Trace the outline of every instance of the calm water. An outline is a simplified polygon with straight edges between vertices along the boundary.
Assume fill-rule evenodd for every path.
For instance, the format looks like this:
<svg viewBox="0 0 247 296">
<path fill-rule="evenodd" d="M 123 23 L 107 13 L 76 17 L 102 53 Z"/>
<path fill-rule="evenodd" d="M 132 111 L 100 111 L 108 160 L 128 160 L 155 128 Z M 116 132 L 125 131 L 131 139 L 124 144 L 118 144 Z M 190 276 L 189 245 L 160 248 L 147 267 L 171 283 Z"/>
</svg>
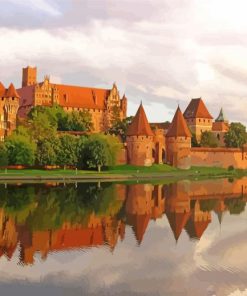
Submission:
<svg viewBox="0 0 247 296">
<path fill-rule="evenodd" d="M 129 184 L 89 183 L 67 184 L 0 184 L 0 295 L 119 295 L 247 295 L 247 177 L 239 180 L 182 181 L 172 184 Z"/>
</svg>

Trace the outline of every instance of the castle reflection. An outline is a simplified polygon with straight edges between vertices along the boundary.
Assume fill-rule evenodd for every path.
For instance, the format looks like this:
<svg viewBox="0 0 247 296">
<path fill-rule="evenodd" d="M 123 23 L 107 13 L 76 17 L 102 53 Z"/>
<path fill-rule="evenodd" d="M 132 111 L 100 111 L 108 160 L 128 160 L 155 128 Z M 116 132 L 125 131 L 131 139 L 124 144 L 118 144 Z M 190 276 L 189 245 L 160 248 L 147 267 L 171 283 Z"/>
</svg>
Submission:
<svg viewBox="0 0 247 296">
<path fill-rule="evenodd" d="M 43 260 L 50 254 L 48 253 L 107 245 L 112 252 L 119 240 L 124 240 L 126 225 L 132 227 L 137 243 L 141 245 L 150 220 L 158 219 L 166 215 L 176 242 L 184 229 L 187 233 L 189 238 L 199 240 L 212 220 L 212 210 L 217 214 L 219 223 L 222 223 L 223 213 L 227 211 L 231 214 L 239 214 L 245 210 L 247 191 L 247 178 L 236 180 L 221 179 L 204 181 L 180 181 L 176 183 L 155 185 L 149 184 L 110 184 L 106 183 L 98 184 L 69 184 L 65 186 L 61 184 L 48 184 L 44 185 L 32 184 L 0 186 L 0 256 L 6 256 L 10 261 L 15 251 L 19 253 L 20 264 L 34 264 L 35 254 L 40 253 Z"/>
</svg>

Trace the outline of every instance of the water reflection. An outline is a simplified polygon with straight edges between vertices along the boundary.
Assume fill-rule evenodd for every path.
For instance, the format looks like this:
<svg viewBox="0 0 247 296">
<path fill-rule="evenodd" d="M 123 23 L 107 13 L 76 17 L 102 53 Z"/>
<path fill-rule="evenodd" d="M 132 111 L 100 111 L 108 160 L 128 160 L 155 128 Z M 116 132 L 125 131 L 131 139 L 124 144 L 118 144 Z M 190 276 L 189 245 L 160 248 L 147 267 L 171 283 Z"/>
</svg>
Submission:
<svg viewBox="0 0 247 296">
<path fill-rule="evenodd" d="M 171 184 L 133 184 L 129 185 L 123 184 L 95 183 L 87 184 L 83 183 L 66 185 L 53 183 L 44 185 L 33 184 L 7 185 L 9 186 L 0 185 L 0 255 L 5 256 L 10 260 L 18 248 L 20 263 L 24 265 L 34 264 L 35 253 L 40 253 L 43 260 L 47 259 L 48 253 L 107 245 L 112 252 L 120 239 L 124 241 L 126 224 L 131 226 L 137 242 L 140 246 L 143 241 L 150 220 L 156 220 L 166 215 L 176 242 L 179 243 L 179 238 L 183 230 L 188 234 L 188 239 L 199 240 L 203 235 L 212 220 L 212 211 L 216 212 L 219 223 L 223 223 L 223 214 L 227 211 L 231 214 L 239 214 L 245 210 L 247 191 L 247 178 L 230 182 L 226 179 L 193 182 L 181 181 Z"/>
</svg>

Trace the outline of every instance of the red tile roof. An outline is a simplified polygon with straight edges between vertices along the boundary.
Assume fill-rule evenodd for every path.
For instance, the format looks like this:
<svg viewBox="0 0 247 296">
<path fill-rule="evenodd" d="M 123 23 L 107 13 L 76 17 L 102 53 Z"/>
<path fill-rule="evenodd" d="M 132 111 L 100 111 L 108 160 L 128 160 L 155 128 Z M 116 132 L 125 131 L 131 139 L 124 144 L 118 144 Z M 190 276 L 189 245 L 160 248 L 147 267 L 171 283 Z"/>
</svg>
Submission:
<svg viewBox="0 0 247 296">
<path fill-rule="evenodd" d="M 170 124 L 166 137 L 190 137 L 192 136 L 190 131 L 185 120 L 181 111 L 179 107 L 178 107 L 175 114 L 171 124 Z"/>
<path fill-rule="evenodd" d="M 109 89 L 90 88 L 86 87 L 75 86 L 55 84 L 51 84 L 52 87 L 58 89 L 59 97 L 59 104 L 63 107 L 79 108 L 92 109 L 98 109 L 103 110 L 106 108 L 105 103 L 106 100 L 109 95 L 111 90 Z M 18 93 L 20 94 L 21 98 L 21 106 L 26 106 L 33 105 L 33 94 L 35 89 L 35 85 L 31 85 L 18 89 Z M 43 83 L 39 83 L 40 87 Z"/>
<path fill-rule="evenodd" d="M 127 132 L 127 136 L 153 136 L 153 133 L 151 129 L 150 125 L 148 121 L 143 107 L 142 104 L 139 107 L 137 112 L 131 123 L 128 128 Z"/>
<path fill-rule="evenodd" d="M 13 84 L 12 85 L 12 82 L 7 90 L 5 95 L 7 96 L 5 97 L 11 97 L 20 98 L 20 97 L 15 88 Z"/>
<path fill-rule="evenodd" d="M 210 220 L 204 221 L 195 221 L 191 219 L 190 219 L 187 224 L 185 228 L 186 228 L 187 233 L 189 234 L 190 238 L 200 239 L 202 236 L 204 232 L 208 226 L 208 225 L 211 221 Z"/>
<path fill-rule="evenodd" d="M 150 214 L 136 215 L 130 215 L 132 214 L 128 215 L 128 223 L 130 223 L 132 225 L 135 236 L 138 243 L 139 244 L 141 244 L 142 241 L 148 225 L 150 220 L 151 216 Z"/>
<path fill-rule="evenodd" d="M 176 240 L 177 241 L 182 231 L 188 220 L 190 216 L 190 214 L 189 212 L 185 213 L 175 213 L 167 212 L 166 215 L 168 219 L 169 223 L 173 233 Z"/>
<path fill-rule="evenodd" d="M 204 118 L 211 119 L 213 118 L 207 109 L 202 99 L 200 98 L 196 98 L 198 99 L 192 99 L 185 111 L 184 114 L 184 118 L 188 119 L 189 118 Z"/>
<path fill-rule="evenodd" d="M 3 97 L 5 95 L 5 91 L 6 91 L 4 86 L 0 81 L 0 97 Z"/>
</svg>

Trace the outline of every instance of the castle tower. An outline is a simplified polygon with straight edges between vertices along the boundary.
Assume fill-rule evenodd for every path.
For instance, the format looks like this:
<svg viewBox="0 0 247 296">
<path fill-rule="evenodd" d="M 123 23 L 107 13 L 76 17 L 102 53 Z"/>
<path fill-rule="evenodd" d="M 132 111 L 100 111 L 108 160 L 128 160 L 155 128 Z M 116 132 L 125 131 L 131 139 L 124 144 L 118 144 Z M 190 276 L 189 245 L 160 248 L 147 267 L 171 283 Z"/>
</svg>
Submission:
<svg viewBox="0 0 247 296">
<path fill-rule="evenodd" d="M 200 98 L 195 98 L 197 99 L 192 99 L 185 111 L 184 113 L 184 117 L 192 133 L 195 134 L 197 141 L 200 141 L 202 132 L 209 131 L 213 130 L 212 129 L 212 122 L 213 118 L 206 107 L 202 99 Z"/>
<path fill-rule="evenodd" d="M 15 88 L 13 84 L 11 83 L 8 89 L 4 89 L 6 88 L 0 83 L 0 118 L 1 125 L 0 126 L 0 140 L 3 141 L 5 137 L 9 135 L 16 127 L 16 122 L 17 112 L 19 107 L 20 101 L 20 97 Z"/>
<path fill-rule="evenodd" d="M 22 81 L 22 87 L 30 86 L 31 85 L 35 85 L 37 82 L 37 68 L 35 67 L 33 68 L 29 66 L 25 68 L 23 68 Z"/>
<path fill-rule="evenodd" d="M 179 107 L 178 107 L 175 114 L 171 124 L 166 135 L 166 143 L 167 159 L 167 163 L 175 167 L 183 169 L 190 169 L 190 160 L 191 138 L 191 134 L 181 111 Z"/>
<path fill-rule="evenodd" d="M 154 136 L 150 126 L 147 119 L 142 103 L 138 110 L 127 131 L 127 140 L 126 138 L 127 145 L 127 149 L 128 163 L 134 165 L 146 166 L 150 166 L 154 163 L 153 152 L 153 140 Z"/>
<path fill-rule="evenodd" d="M 227 133 L 229 129 L 229 125 L 228 120 L 226 120 L 223 110 L 223 108 L 221 108 L 218 116 L 213 123 L 212 128 L 212 132 L 216 138 L 219 146 L 225 146 L 225 142 L 224 139 L 225 133 Z"/>
</svg>

